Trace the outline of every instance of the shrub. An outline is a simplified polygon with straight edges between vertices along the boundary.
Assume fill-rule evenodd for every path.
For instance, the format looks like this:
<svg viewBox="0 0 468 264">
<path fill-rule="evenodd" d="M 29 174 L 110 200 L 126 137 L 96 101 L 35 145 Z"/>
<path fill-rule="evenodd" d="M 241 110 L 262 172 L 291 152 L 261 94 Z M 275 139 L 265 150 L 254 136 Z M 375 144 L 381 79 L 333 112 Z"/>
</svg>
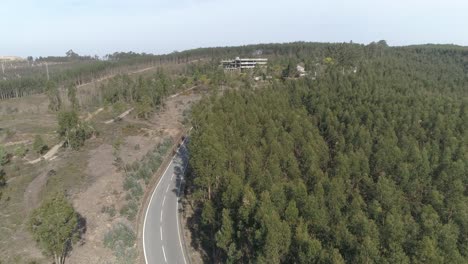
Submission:
<svg viewBox="0 0 468 264">
<path fill-rule="evenodd" d="M 14 152 L 15 154 L 15 156 L 22 158 L 25 156 L 28 151 L 28 149 L 23 145 L 19 145 L 21 146 L 16 147 Z"/>
<path fill-rule="evenodd" d="M 136 178 L 135 177 L 131 177 L 134 175 L 129 175 L 129 176 L 125 178 L 123 186 L 124 190 L 128 191 L 129 190 L 133 188 L 136 188 L 137 185 L 139 185 Z"/>
<path fill-rule="evenodd" d="M 6 184 L 5 174 L 0 164 L 0 188 L 5 186 Z"/>
<path fill-rule="evenodd" d="M 36 135 L 34 139 L 33 146 L 33 150 L 39 154 L 41 154 L 41 155 L 47 151 L 48 150 L 48 146 L 45 143 L 43 139 L 40 135 Z"/>
<path fill-rule="evenodd" d="M 142 168 L 141 166 L 137 173 L 137 178 L 140 179 L 148 179 L 151 175 L 151 174 L 150 170 L 149 170 L 147 165 L 143 165 Z"/>
<path fill-rule="evenodd" d="M 120 211 L 120 214 L 127 217 L 126 218 L 130 221 L 133 221 L 135 218 L 138 211 L 138 206 L 136 202 L 132 200 L 133 201 L 129 201 L 129 203 L 123 206 Z"/>
<path fill-rule="evenodd" d="M 101 212 L 103 213 L 107 213 L 110 217 L 114 217 L 116 214 L 116 210 L 114 205 L 110 206 L 104 206 L 101 208 Z"/>
<path fill-rule="evenodd" d="M 112 229 L 108 231 L 104 237 L 104 245 L 108 248 L 112 250 L 117 259 L 118 263 L 134 263 L 136 256 L 136 251 L 134 247 L 136 237 L 134 232 L 131 228 L 126 225 L 122 223 L 117 223 L 119 224 L 114 225 Z"/>
<path fill-rule="evenodd" d="M 8 155 L 6 151 L 2 145 L 0 145 L 0 167 L 5 164 L 8 163 Z"/>
<path fill-rule="evenodd" d="M 135 187 L 131 189 L 130 190 L 132 196 L 136 199 L 140 198 L 143 194 L 143 190 L 140 184 L 136 185 L 135 186 Z"/>
<path fill-rule="evenodd" d="M 116 247 L 120 244 L 121 246 L 126 247 L 133 247 L 135 243 L 135 239 L 136 239 L 134 231 L 129 227 L 126 225 L 122 223 L 117 223 L 109 232 L 105 234 L 104 239 L 104 245 L 115 252 Z"/>
</svg>

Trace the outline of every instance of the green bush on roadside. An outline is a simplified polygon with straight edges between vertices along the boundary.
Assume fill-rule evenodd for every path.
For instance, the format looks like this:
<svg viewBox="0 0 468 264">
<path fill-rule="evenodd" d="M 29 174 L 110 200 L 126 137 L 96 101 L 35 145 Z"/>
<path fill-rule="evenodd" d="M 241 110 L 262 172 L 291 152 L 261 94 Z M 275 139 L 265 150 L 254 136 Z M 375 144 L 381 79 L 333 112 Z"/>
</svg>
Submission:
<svg viewBox="0 0 468 264">
<path fill-rule="evenodd" d="M 118 263 L 134 263 L 136 256 L 135 243 L 136 237 L 135 233 L 131 228 L 126 225 L 122 223 L 118 223 L 113 226 L 114 227 L 105 234 L 103 244 L 108 248 L 112 250 L 117 259 Z"/>
</svg>

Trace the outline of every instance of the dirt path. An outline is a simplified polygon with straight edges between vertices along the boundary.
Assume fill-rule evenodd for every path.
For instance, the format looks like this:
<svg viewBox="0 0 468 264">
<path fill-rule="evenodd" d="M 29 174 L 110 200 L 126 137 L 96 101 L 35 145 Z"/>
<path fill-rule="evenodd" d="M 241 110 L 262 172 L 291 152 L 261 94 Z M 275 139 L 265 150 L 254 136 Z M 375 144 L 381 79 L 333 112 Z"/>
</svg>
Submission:
<svg viewBox="0 0 468 264">
<path fill-rule="evenodd" d="M 45 160 L 51 160 L 55 159 L 53 158 L 58 151 L 61 146 L 66 142 L 62 141 L 50 149 L 47 153 L 39 158 L 36 159 L 28 162 L 30 164 L 34 164 L 39 162 L 44 159 Z"/>
<path fill-rule="evenodd" d="M 29 164 L 35 164 L 41 161 L 42 160 L 53 160 L 57 157 L 55 156 L 60 148 L 60 147 L 64 145 L 65 141 L 61 141 L 61 142 L 54 146 L 44 155 L 39 158 L 36 159 L 31 161 L 28 161 Z M 103 111 L 104 108 L 100 108 L 83 120 L 88 121 L 100 112 Z"/>
<path fill-rule="evenodd" d="M 27 187 L 24 193 L 24 201 L 25 207 L 28 211 L 33 209 L 37 207 L 39 199 L 39 195 L 44 186 L 46 185 L 48 176 L 49 176 L 49 172 L 50 171 L 46 170 L 45 171 L 31 181 Z"/>
<path fill-rule="evenodd" d="M 20 140 L 22 141 L 10 142 L 4 144 L 5 147 L 10 146 L 22 144 L 29 144 L 32 142 L 29 140 Z"/>
<path fill-rule="evenodd" d="M 199 86 L 194 86 L 185 90 L 170 96 L 169 98 L 173 98 L 178 96 L 184 93 L 194 89 Z"/>
<path fill-rule="evenodd" d="M 96 110 L 96 111 L 92 113 L 88 113 L 88 116 L 83 120 L 88 121 L 90 120 L 100 112 L 104 110 L 104 108 L 102 107 Z"/>
<path fill-rule="evenodd" d="M 116 118 L 111 119 L 104 122 L 105 124 L 109 124 L 113 123 L 116 119 L 121 119 L 128 115 L 128 114 L 134 110 L 134 108 L 131 108 L 121 114 Z"/>
<path fill-rule="evenodd" d="M 102 82 L 103 81 L 114 77 L 122 73 L 117 73 L 119 74 L 112 74 L 99 79 L 94 80 L 90 82 L 84 83 L 81 84 L 77 86 L 77 88 L 88 85 L 94 83 Z M 126 73 L 130 75 L 131 75 L 147 71 L 155 68 L 159 66 L 152 66 L 150 67 L 149 67 L 141 69 L 134 71 Z"/>
</svg>

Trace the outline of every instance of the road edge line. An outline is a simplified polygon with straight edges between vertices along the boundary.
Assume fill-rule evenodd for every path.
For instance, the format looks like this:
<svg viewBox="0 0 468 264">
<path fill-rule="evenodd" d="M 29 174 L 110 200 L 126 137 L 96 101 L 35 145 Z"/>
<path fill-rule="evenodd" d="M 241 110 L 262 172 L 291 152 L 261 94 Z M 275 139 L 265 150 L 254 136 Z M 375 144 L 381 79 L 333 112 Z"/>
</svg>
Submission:
<svg viewBox="0 0 468 264">
<path fill-rule="evenodd" d="M 159 185 L 163 179 L 165 174 L 169 168 L 172 163 L 174 159 L 175 155 L 173 155 L 170 162 L 169 163 L 166 168 L 153 191 L 149 202 L 147 207 L 146 208 L 145 216 L 143 224 L 143 230 L 142 234 L 143 240 L 143 249 L 144 253 L 145 263 L 148 263 L 147 259 L 145 243 L 145 231 L 146 221 L 148 213 L 149 210 L 148 210 L 151 205 L 154 195 L 155 194 L 157 189 L 159 186 Z"/>
</svg>

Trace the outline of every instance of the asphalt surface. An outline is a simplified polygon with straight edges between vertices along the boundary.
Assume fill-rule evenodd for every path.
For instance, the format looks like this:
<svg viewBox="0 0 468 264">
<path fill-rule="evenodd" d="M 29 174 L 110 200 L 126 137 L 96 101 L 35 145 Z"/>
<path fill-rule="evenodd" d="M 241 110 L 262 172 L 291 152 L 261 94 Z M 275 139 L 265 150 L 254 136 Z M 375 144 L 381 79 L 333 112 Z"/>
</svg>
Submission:
<svg viewBox="0 0 468 264">
<path fill-rule="evenodd" d="M 146 212 L 143 229 L 143 245 L 146 264 L 169 263 L 177 263 L 186 264 L 185 254 L 182 244 L 178 218 L 179 200 L 180 187 L 183 182 L 183 174 L 185 170 L 188 158 L 188 153 L 185 144 L 182 144 L 173 158 L 160 180 L 150 199 L 151 199 Z"/>
</svg>

